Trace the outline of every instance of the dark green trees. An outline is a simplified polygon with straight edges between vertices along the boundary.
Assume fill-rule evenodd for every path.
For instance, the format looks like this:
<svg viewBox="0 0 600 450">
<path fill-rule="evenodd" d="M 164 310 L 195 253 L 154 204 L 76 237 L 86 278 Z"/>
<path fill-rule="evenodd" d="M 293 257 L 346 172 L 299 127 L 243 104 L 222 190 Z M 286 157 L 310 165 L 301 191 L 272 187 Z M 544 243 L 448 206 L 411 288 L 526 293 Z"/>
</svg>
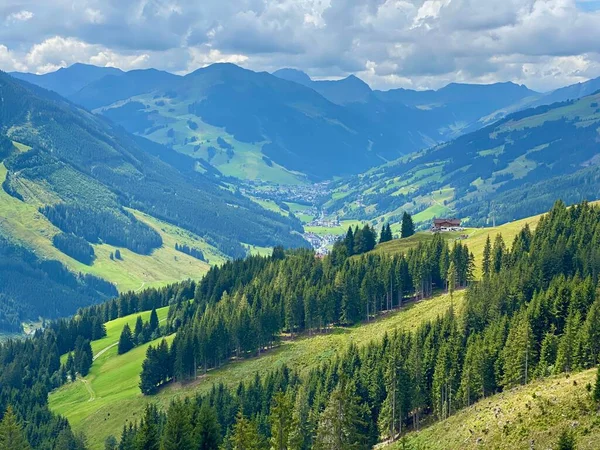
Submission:
<svg viewBox="0 0 600 450">
<path fill-rule="evenodd" d="M 86 376 L 89 372 L 93 359 L 93 355 L 91 347 L 90 341 L 83 338 L 79 336 L 76 341 L 75 345 L 74 358 L 74 369 L 82 376 Z"/>
<path fill-rule="evenodd" d="M 135 344 L 131 330 L 129 324 L 125 324 L 119 339 L 118 348 L 118 354 L 123 354 L 134 348 Z"/>
<path fill-rule="evenodd" d="M 5 450 L 30 450 L 31 448 L 19 423 L 11 407 L 9 406 L 4 415 L 1 423 L 0 421 L 0 449 Z"/>
<path fill-rule="evenodd" d="M 365 411 L 364 407 L 360 403 L 360 399 L 354 392 L 354 387 L 350 384 L 343 383 L 333 391 L 325 408 L 319 418 L 319 423 L 314 448 L 320 450 L 356 450 L 369 448 L 364 431 L 366 424 L 364 420 Z"/>
<path fill-rule="evenodd" d="M 384 243 L 392 240 L 393 238 L 391 228 L 389 223 L 383 226 L 381 231 L 379 243 Z"/>
<path fill-rule="evenodd" d="M 401 229 L 401 238 L 406 238 L 412 236 L 415 232 L 414 224 L 412 218 L 410 214 L 406 212 L 404 212 L 402 220 Z"/>
</svg>

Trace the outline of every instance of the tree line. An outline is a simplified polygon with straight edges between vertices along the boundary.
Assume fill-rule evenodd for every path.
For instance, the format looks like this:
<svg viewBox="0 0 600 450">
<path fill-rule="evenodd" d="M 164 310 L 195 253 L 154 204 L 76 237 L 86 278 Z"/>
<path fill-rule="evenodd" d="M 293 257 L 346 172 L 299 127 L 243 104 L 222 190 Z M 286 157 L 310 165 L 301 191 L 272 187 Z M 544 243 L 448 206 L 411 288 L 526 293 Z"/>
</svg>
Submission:
<svg viewBox="0 0 600 450">
<path fill-rule="evenodd" d="M 420 243 L 405 255 L 387 256 L 369 254 L 352 258 L 348 257 L 344 245 L 323 260 L 316 258 L 314 252 L 300 249 L 286 252 L 276 247 L 271 257 L 255 256 L 227 263 L 221 267 L 211 268 L 203 280 L 196 285 L 193 304 L 181 298 L 170 306 L 168 322 L 169 332 L 177 332 L 168 357 L 154 348 L 148 349 L 148 359 L 156 359 L 145 364 L 141 376 L 141 386 L 145 394 L 155 392 L 157 387 L 172 379 L 185 380 L 194 378 L 199 370 L 204 371 L 221 365 L 233 357 L 239 358 L 260 353 L 278 345 L 282 331 L 295 335 L 327 332 L 332 325 L 347 326 L 372 319 L 382 312 L 400 308 L 406 301 L 430 297 L 436 289 L 446 289 L 449 270 L 453 266 L 453 286 L 464 287 L 473 277 L 473 257 L 465 246 L 458 242 L 451 248 L 442 236 L 436 235 L 431 241 Z M 153 369 L 161 366 L 157 360 L 167 361 L 171 368 L 156 374 Z"/>
<path fill-rule="evenodd" d="M 418 430 L 424 420 L 441 420 L 480 399 L 548 375 L 587 369 L 598 364 L 600 353 L 600 210 L 585 203 L 568 209 L 560 201 L 540 222 L 534 233 L 527 226 L 517 235 L 509 249 L 501 237 L 489 242 L 484 261 L 487 267 L 480 282 L 471 284 L 467 290 L 465 307 L 460 315 L 451 308 L 445 315 L 410 332 L 396 332 L 361 348 L 352 344 L 344 355 L 329 361 L 304 376 L 282 369 L 231 389 L 216 385 L 210 394 L 197 397 L 196 402 L 212 405 L 219 419 L 223 448 L 333 449 L 344 448 L 366 449 L 382 439 L 395 439 L 410 429 Z M 592 413 L 596 410 L 600 389 L 598 385 L 590 393 L 586 408 Z M 177 433 L 165 428 L 156 441 Z M 179 334 L 191 333 L 189 326 L 183 326 Z M 178 347 L 175 353 L 164 350 L 164 354 L 177 357 Z M 191 349 L 202 342 L 191 341 Z M 559 440 L 569 441 L 568 433 Z M 165 423 L 172 419 L 167 411 Z M 280 382 L 284 372 L 287 382 Z M 449 266 L 449 272 L 459 272 Z"/>
</svg>

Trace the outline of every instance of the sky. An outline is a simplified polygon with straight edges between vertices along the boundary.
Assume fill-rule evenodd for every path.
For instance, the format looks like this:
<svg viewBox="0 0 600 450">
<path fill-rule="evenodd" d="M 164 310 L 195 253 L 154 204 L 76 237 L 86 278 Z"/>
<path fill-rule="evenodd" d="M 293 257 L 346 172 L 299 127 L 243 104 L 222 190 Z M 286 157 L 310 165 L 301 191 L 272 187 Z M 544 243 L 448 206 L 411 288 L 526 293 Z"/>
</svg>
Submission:
<svg viewBox="0 0 600 450">
<path fill-rule="evenodd" d="M 253 70 L 272 71 L 284 67 L 297 68 L 318 79 L 333 79 L 355 74 L 375 88 L 386 89 L 401 87 L 416 89 L 438 88 L 452 82 L 486 83 L 512 81 L 539 91 L 546 91 L 600 76 L 600 0 L 28 0 L 1 0 L 0 5 L 0 70 L 43 74 L 79 62 L 128 70 L 152 67 L 183 74 L 215 62 L 232 62 Z"/>
</svg>

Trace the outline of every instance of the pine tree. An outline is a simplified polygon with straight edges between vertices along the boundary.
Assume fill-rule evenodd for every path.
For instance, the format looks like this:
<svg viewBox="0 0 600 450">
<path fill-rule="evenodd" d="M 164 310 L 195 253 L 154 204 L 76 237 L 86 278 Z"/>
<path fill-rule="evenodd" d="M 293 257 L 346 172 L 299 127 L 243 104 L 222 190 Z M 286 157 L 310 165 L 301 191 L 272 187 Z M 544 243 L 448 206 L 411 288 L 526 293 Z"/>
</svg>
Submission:
<svg viewBox="0 0 600 450">
<path fill-rule="evenodd" d="M 354 249 L 354 235 L 353 231 L 351 227 L 349 227 L 346 235 L 344 239 L 344 243 L 346 247 L 348 256 L 351 256 L 355 254 Z"/>
<path fill-rule="evenodd" d="M 447 281 L 448 291 L 450 295 L 451 301 L 453 300 L 453 295 L 456 288 L 457 276 L 457 272 L 456 267 L 453 260 L 452 262 L 451 260 L 447 275 Z"/>
<path fill-rule="evenodd" d="M 141 316 L 137 316 L 136 322 L 133 334 L 133 340 L 134 338 L 136 345 L 140 345 L 144 343 L 143 328 L 143 322 Z"/>
<path fill-rule="evenodd" d="M 203 403 L 197 415 L 195 427 L 193 432 L 194 440 L 196 444 L 195 450 L 211 450 L 219 447 L 221 434 L 217 415 L 214 409 L 210 407 L 207 403 Z"/>
<path fill-rule="evenodd" d="M 236 421 L 233 427 L 233 431 L 230 439 L 232 450 L 260 450 L 261 446 L 259 433 L 255 422 L 244 417 L 240 412 L 237 416 Z"/>
<path fill-rule="evenodd" d="M 150 315 L 149 325 L 150 327 L 151 333 L 154 333 L 159 327 L 159 322 L 157 314 L 156 309 L 153 308 Z"/>
<path fill-rule="evenodd" d="M 0 449 L 5 450 L 30 450 L 30 446 L 11 406 L 9 406 L 6 411 L 3 419 L 0 423 Z"/>
<path fill-rule="evenodd" d="M 393 238 L 391 228 L 389 224 L 388 222 L 388 224 L 384 224 L 381 231 L 379 243 L 383 243 L 391 241 Z"/>
<path fill-rule="evenodd" d="M 289 438 L 291 432 L 292 418 L 292 401 L 290 396 L 280 391 L 274 395 L 272 403 L 270 420 L 271 426 L 271 450 L 287 450 Z"/>
<path fill-rule="evenodd" d="M 578 340 L 581 320 L 579 311 L 571 311 L 568 317 L 563 335 L 560 339 L 556 358 L 555 373 L 568 372 L 575 370 L 579 367 Z"/>
<path fill-rule="evenodd" d="M 530 373 L 534 359 L 534 336 L 527 316 L 527 312 L 524 308 L 512 320 L 507 340 L 502 353 L 504 370 L 503 379 L 503 385 L 509 389 L 520 384 L 526 384 L 530 378 Z"/>
<path fill-rule="evenodd" d="M 411 215 L 406 212 L 404 212 L 402 220 L 401 229 L 401 238 L 406 238 L 411 236 L 415 233 L 414 224 Z"/>
<path fill-rule="evenodd" d="M 359 399 L 354 392 L 350 384 L 341 384 L 332 393 L 325 409 L 320 415 L 319 420 L 316 439 L 314 448 L 318 450 L 345 450 L 364 449 L 368 448 L 365 438 L 364 430 L 366 423 L 363 418 L 364 414 L 364 410 L 359 403 Z"/>
<path fill-rule="evenodd" d="M 159 450 L 160 438 L 159 426 L 160 418 L 156 406 L 152 404 L 148 404 L 145 409 L 143 418 L 142 419 L 137 433 L 136 434 L 136 450 Z"/>
<path fill-rule="evenodd" d="M 93 355 L 91 347 L 90 341 L 83 338 L 82 336 L 78 336 L 75 344 L 74 361 L 74 365 L 76 372 L 80 373 L 81 376 L 85 377 L 88 373 L 93 361 Z"/>
<path fill-rule="evenodd" d="M 491 267 L 495 273 L 499 273 L 503 265 L 506 252 L 506 246 L 503 239 L 501 234 L 497 234 L 495 238 L 494 243 L 492 250 L 492 256 Z"/>
<path fill-rule="evenodd" d="M 311 446 L 312 430 L 311 413 L 308 401 L 308 396 L 305 385 L 300 387 L 296 395 L 292 417 L 292 425 L 290 435 L 288 439 L 288 446 L 289 450 L 307 450 Z"/>
<path fill-rule="evenodd" d="M 121 333 L 118 345 L 118 354 L 123 354 L 134 348 L 135 344 L 134 343 L 133 338 L 129 324 L 126 323 Z"/>
<path fill-rule="evenodd" d="M 116 250 L 114 255 L 115 259 L 119 260 L 123 260 L 122 259 L 121 253 L 119 249 L 116 249 Z"/>
<path fill-rule="evenodd" d="M 117 440 L 113 435 L 109 435 L 105 440 L 105 444 L 104 449 L 107 450 L 117 450 L 118 448 L 118 444 Z"/>
<path fill-rule="evenodd" d="M 162 433 L 161 450 L 184 450 L 193 448 L 192 435 L 192 427 L 190 421 L 188 408 L 181 402 L 174 402 L 169 408 L 167 416 L 167 420 Z"/>
<path fill-rule="evenodd" d="M 490 237 L 488 234 L 486 241 L 483 252 L 482 267 L 482 273 L 485 278 L 490 274 L 491 264 L 491 254 L 492 250 Z"/>
</svg>

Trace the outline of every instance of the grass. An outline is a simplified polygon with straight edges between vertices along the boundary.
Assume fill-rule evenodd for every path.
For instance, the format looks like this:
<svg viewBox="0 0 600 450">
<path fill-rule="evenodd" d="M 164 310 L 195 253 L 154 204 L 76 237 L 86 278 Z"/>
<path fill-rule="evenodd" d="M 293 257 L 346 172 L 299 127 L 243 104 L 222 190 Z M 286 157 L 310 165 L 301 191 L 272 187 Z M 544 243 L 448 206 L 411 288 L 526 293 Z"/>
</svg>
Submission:
<svg viewBox="0 0 600 450">
<path fill-rule="evenodd" d="M 245 180 L 255 180 L 281 184 L 301 184 L 306 182 L 303 175 L 287 169 L 273 162 L 269 163 L 263 158 L 262 147 L 265 142 L 247 143 L 236 140 L 233 135 L 221 128 L 210 125 L 202 121 L 200 117 L 189 113 L 188 107 L 193 101 L 182 101 L 178 98 L 164 98 L 154 99 L 154 93 L 135 97 L 132 99 L 147 105 L 146 111 L 162 117 L 157 121 L 169 124 L 167 128 L 159 128 L 144 136 L 161 144 L 170 145 L 177 151 L 197 159 L 203 159 L 209 162 L 225 175 Z M 216 143 L 219 136 L 232 145 L 233 153 L 229 154 Z M 209 158 L 208 150 L 212 146 L 216 152 L 213 156 Z M 189 126 L 188 121 L 194 122 L 197 126 L 193 131 Z M 121 106 L 122 102 L 118 102 L 113 106 Z"/>
<path fill-rule="evenodd" d="M 576 437 L 577 448 L 581 450 L 597 449 L 600 438 L 600 418 L 597 407 L 592 401 L 586 387 L 587 383 L 594 385 L 596 370 L 592 369 L 581 373 L 559 376 L 542 380 L 484 399 L 470 407 L 460 411 L 449 418 L 415 433 L 407 434 L 409 448 L 440 450 L 491 448 L 499 450 L 524 449 L 546 449 L 555 448 L 560 434 L 564 429 L 572 429 Z M 387 447 L 391 449 L 402 449 L 400 443 Z"/>
<path fill-rule="evenodd" d="M 479 276 L 482 258 L 486 240 L 489 234 L 492 244 L 497 234 L 501 234 L 506 244 L 510 247 L 515 237 L 523 228 L 527 223 L 533 232 L 539 221 L 542 215 L 539 215 L 511 222 L 496 227 L 468 228 L 460 232 L 445 232 L 441 234 L 446 240 L 452 242 L 458 239 L 463 235 L 467 235 L 466 239 L 461 239 L 462 243 L 466 244 L 475 257 L 476 272 L 475 275 Z M 433 239 L 434 234 L 430 232 L 417 232 L 413 236 L 403 239 L 395 239 L 389 242 L 377 245 L 373 252 L 379 254 L 390 254 L 405 253 L 411 248 L 415 247 L 422 242 L 427 242 Z"/>
<path fill-rule="evenodd" d="M 52 237 L 61 231 L 51 223 L 38 210 L 38 204 L 23 202 L 9 195 L 0 188 L 0 232 L 10 240 L 29 248 L 42 258 L 58 260 L 74 272 L 93 274 L 114 283 L 121 292 L 152 286 L 159 286 L 189 278 L 198 278 L 208 270 L 209 265 L 197 259 L 175 250 L 174 246 L 176 242 L 194 247 L 200 248 L 211 263 L 218 264 L 225 260 L 219 252 L 191 233 L 134 210 L 130 210 L 139 219 L 157 230 L 163 239 L 164 245 L 149 255 L 140 255 L 123 248 L 119 248 L 123 260 L 111 260 L 110 255 L 118 248 L 110 245 L 102 244 L 93 246 L 97 257 L 92 266 L 85 265 L 66 255 L 53 246 Z M 0 184 L 6 179 L 7 171 L 3 163 L 0 163 Z"/>
<path fill-rule="evenodd" d="M 116 347 L 112 347 L 95 360 L 89 375 L 83 380 L 68 384 L 51 393 L 49 399 L 50 409 L 68 418 L 75 431 L 83 431 L 87 436 L 91 449 L 101 449 L 105 438 L 111 434 L 118 436 L 127 420 L 138 420 L 146 404 L 151 401 L 165 407 L 175 398 L 207 392 L 215 382 L 234 387 L 241 381 L 251 381 L 256 373 L 264 374 L 285 364 L 291 368 L 304 373 L 346 350 L 351 341 L 361 346 L 375 340 L 381 339 L 386 332 L 391 333 L 394 329 L 414 330 L 421 324 L 443 315 L 451 305 L 448 294 L 441 294 L 431 299 L 408 305 L 400 311 L 386 314 L 371 322 L 349 328 L 335 328 L 327 334 L 301 337 L 293 340 L 286 340 L 277 348 L 259 356 L 228 363 L 220 369 L 210 371 L 195 382 L 183 385 L 172 384 L 153 397 L 143 397 L 138 389 L 139 375 L 147 346 L 138 347 L 124 355 L 116 355 Z M 136 314 L 107 323 L 107 337 L 92 344 L 94 353 L 115 343 L 125 323 L 135 324 Z M 456 292 L 454 299 L 455 310 L 461 310 L 464 299 L 463 292 Z M 164 317 L 165 312 L 161 311 L 159 317 Z"/>
</svg>

